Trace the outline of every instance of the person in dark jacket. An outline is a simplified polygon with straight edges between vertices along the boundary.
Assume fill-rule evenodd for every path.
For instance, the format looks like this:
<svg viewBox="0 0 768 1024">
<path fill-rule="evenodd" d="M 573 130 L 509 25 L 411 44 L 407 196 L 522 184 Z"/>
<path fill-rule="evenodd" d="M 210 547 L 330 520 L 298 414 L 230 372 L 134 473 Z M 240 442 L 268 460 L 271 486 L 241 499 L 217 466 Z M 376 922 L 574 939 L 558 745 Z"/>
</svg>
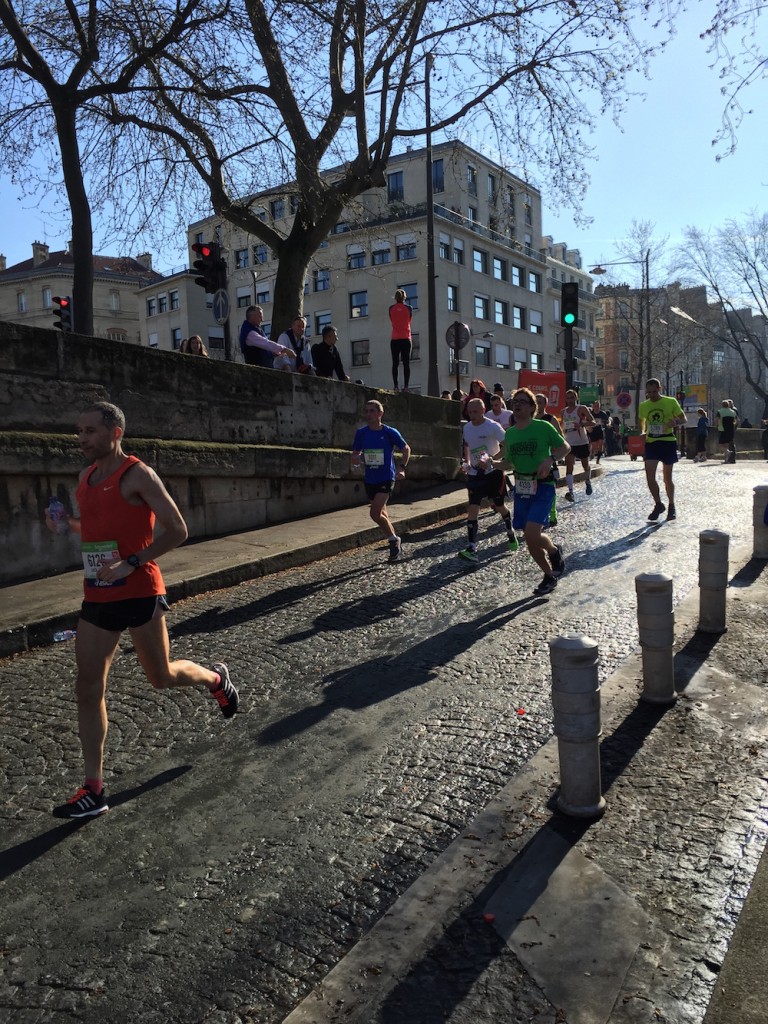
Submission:
<svg viewBox="0 0 768 1024">
<path fill-rule="evenodd" d="M 350 381 L 349 376 L 345 373 L 340 355 L 336 346 L 338 338 L 336 327 L 327 324 L 322 331 L 322 340 L 312 346 L 312 356 L 317 376 L 331 378 L 335 373 L 338 379 L 344 381 Z"/>
</svg>

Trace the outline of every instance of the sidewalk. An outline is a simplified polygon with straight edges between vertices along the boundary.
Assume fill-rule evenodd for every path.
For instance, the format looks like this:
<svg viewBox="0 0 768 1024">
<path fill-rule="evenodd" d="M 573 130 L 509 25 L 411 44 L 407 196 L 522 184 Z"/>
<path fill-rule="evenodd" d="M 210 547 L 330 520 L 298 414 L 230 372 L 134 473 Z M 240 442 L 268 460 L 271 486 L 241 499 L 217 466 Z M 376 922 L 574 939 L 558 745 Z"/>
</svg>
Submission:
<svg viewBox="0 0 768 1024">
<path fill-rule="evenodd" d="M 711 638 L 697 632 L 698 592 L 691 593 L 676 609 L 675 675 L 680 697 L 671 709 L 639 703 L 640 654 L 632 655 L 602 687 L 602 766 L 606 814 L 594 823 L 567 819 L 552 810 L 559 778 L 556 740 L 550 740 L 293 1012 L 285 1024 L 328 1024 L 341 1020 L 358 1024 L 481 1024 L 492 1021 L 504 1024 L 651 1024 L 766 1024 L 768 1013 L 762 993 L 768 966 L 768 854 L 763 854 L 768 828 L 768 676 L 764 644 L 768 631 L 768 568 L 743 549 L 732 551 L 726 635 Z M 238 583 L 380 540 L 363 506 L 215 540 L 190 544 L 163 557 L 163 570 L 172 599 Z M 4 588 L 0 624 L 0 654 L 50 642 L 54 630 L 74 625 L 80 600 L 80 572 Z M 391 517 L 402 534 L 460 516 L 465 507 L 465 489 L 453 485 L 393 501 Z"/>
</svg>

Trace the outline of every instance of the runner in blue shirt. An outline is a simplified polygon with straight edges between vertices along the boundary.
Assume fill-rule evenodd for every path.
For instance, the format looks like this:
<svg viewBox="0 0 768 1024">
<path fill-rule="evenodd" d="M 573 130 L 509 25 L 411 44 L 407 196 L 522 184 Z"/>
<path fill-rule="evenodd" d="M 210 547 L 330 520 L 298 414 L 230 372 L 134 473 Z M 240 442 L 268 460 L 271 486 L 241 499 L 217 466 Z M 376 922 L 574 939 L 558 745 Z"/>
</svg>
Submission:
<svg viewBox="0 0 768 1024">
<path fill-rule="evenodd" d="M 357 429 L 352 448 L 352 468 L 365 467 L 364 485 L 370 503 L 370 517 L 382 529 L 390 544 L 390 561 L 399 561 L 402 551 L 401 539 L 397 536 L 388 516 L 386 505 L 396 480 L 405 478 L 405 469 L 410 458 L 411 450 L 399 431 L 382 423 L 384 408 L 376 399 L 365 404 L 367 426 Z M 394 448 L 403 452 L 400 467 L 396 469 L 394 459 Z"/>
</svg>

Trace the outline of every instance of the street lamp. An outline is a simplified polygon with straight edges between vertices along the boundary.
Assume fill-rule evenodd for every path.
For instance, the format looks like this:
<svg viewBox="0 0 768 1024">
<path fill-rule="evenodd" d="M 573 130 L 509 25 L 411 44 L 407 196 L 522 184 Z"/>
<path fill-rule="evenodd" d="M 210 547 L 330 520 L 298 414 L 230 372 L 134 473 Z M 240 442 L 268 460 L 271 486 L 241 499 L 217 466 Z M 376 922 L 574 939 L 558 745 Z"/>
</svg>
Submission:
<svg viewBox="0 0 768 1024">
<path fill-rule="evenodd" d="M 638 378 L 636 384 L 635 407 L 639 407 L 641 387 L 641 380 L 643 373 L 643 360 L 646 364 L 646 379 L 650 378 L 652 373 L 650 340 L 651 330 L 649 269 L 650 249 L 646 249 L 642 258 L 608 262 L 604 264 L 599 264 L 588 272 L 592 275 L 602 275 L 606 273 L 606 267 L 630 265 L 640 265 L 642 269 L 642 274 L 640 298 L 640 307 L 638 321 L 639 326 L 638 335 L 640 343 L 638 365 Z"/>
</svg>

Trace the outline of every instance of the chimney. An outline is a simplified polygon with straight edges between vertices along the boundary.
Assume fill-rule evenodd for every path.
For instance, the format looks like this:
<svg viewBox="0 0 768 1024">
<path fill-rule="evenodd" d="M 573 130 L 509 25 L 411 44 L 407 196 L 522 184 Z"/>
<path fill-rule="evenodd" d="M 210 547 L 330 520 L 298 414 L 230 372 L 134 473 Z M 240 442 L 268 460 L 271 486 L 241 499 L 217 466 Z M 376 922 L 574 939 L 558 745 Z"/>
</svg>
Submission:
<svg viewBox="0 0 768 1024">
<path fill-rule="evenodd" d="M 33 266 L 37 267 L 47 260 L 49 255 L 49 247 L 47 244 L 36 241 L 32 243 L 33 259 Z"/>
<path fill-rule="evenodd" d="M 153 261 L 151 253 L 144 253 L 140 254 L 135 257 L 136 261 L 142 265 L 146 269 L 150 271 L 152 270 L 152 265 Z"/>
<path fill-rule="evenodd" d="M 0 272 L 5 271 L 7 266 L 6 259 L 5 255 L 0 254 Z"/>
</svg>

